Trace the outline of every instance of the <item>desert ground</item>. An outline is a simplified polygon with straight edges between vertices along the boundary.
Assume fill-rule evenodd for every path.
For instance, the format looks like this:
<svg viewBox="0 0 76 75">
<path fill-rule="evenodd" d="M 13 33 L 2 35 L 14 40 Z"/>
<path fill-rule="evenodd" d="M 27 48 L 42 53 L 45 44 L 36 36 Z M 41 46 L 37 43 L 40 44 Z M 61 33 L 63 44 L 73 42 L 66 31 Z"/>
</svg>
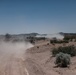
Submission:
<svg viewBox="0 0 76 75">
<path fill-rule="evenodd" d="M 28 72 L 23 61 L 24 61 L 24 54 L 26 50 L 27 49 L 33 46 L 34 45 L 32 45 L 28 43 L 29 44 L 19 43 L 13 43 L 15 44 L 11 43 L 7 43 L 3 42 L 4 43 L 0 43 L 0 75 L 28 75 Z"/>
<path fill-rule="evenodd" d="M 71 59 L 71 63 L 69 67 L 65 68 L 55 67 L 54 61 L 55 63 L 55 57 L 52 57 L 52 56 L 51 52 L 52 48 L 56 47 L 63 46 L 63 44 L 57 44 L 54 46 L 51 44 L 46 44 L 50 42 L 40 42 L 40 45 L 39 43 L 37 44 L 36 45 L 36 46 L 30 49 L 29 48 L 25 54 L 26 56 L 25 62 L 24 60 L 27 69 L 29 73 L 29 75 L 76 75 L 76 57 L 72 57 Z M 69 42 L 69 43 L 65 45 L 76 45 L 76 43 L 74 42 Z"/>
<path fill-rule="evenodd" d="M 65 68 L 55 67 L 54 61 L 55 63 L 55 57 L 52 57 L 51 50 L 56 47 L 63 46 L 63 44 L 57 44 L 53 45 L 49 43 L 49 40 L 39 40 L 41 41 L 37 41 L 34 45 L 28 44 L 30 43 L 26 44 L 20 44 L 22 43 L 14 44 L 14 45 L 10 43 L 8 44 L 4 43 L 6 44 L 3 46 L 4 42 L 3 44 L 0 44 L 0 75 L 69 75 L 67 74 L 72 75 L 76 75 L 76 57 L 72 57 L 71 59 L 71 63 L 69 67 Z M 76 45 L 76 42 L 68 42 L 70 43 L 66 44 L 67 45 Z"/>
</svg>

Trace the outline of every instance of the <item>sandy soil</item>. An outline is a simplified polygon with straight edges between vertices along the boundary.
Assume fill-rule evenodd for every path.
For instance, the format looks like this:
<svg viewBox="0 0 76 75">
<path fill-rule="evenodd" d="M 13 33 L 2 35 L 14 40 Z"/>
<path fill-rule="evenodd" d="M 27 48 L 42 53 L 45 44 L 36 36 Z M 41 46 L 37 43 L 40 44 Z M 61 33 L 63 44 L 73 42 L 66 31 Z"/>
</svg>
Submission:
<svg viewBox="0 0 76 75">
<path fill-rule="evenodd" d="M 21 59 L 20 58 L 16 58 L 14 54 L 9 55 L 7 54 L 2 54 L 0 57 L 0 75 L 27 75 L 27 73 L 26 73 L 24 65 Z"/>
<path fill-rule="evenodd" d="M 29 47 L 28 46 L 28 45 L 25 47 L 25 45 L 21 44 L 19 46 L 19 44 L 15 46 L 13 46 L 11 47 L 11 44 L 6 45 L 6 48 L 4 45 L 3 48 L 0 43 L 0 49 L 2 48 L 2 51 L 0 50 L 0 75 L 69 75 L 67 74 L 72 75 L 76 75 L 76 57 L 71 58 L 71 64 L 69 68 L 55 68 L 55 63 L 54 65 L 55 57 L 52 57 L 52 56 L 51 52 L 52 48 L 60 46 L 64 46 L 61 44 L 56 44 L 55 46 L 50 44 L 46 44 L 50 42 L 47 41 L 44 41 L 40 42 L 36 43 L 36 44 L 35 46 L 31 48 L 30 47 L 30 44 Z M 70 43 L 66 45 L 74 45 L 72 44 L 76 45 L 76 43 Z M 7 45 L 9 50 L 8 51 L 6 51 L 5 53 L 5 50 L 8 50 L 6 49 L 7 47 Z M 27 50 L 25 49 L 26 47 L 30 49 Z M 9 51 L 11 48 L 13 48 L 11 49 L 13 50 Z M 4 51 L 3 50 L 4 49 L 5 49 Z M 22 50 L 23 48 L 24 50 Z"/>
<path fill-rule="evenodd" d="M 18 44 L 20 43 L 15 44 L 9 43 L 1 43 L 0 46 L 0 75 L 29 75 L 29 74 L 26 68 L 24 61 L 24 54 L 26 50 L 27 49 L 31 47 L 29 46 L 33 46 L 29 44 L 27 45 L 23 44 L 25 43 L 22 43 Z"/>
<path fill-rule="evenodd" d="M 47 45 L 47 41 L 46 43 L 43 44 L 42 42 L 41 45 L 39 44 L 32 48 L 27 50 L 26 54 L 25 52 L 26 57 L 25 62 L 24 60 L 27 69 L 29 73 L 29 75 L 76 75 L 76 59 L 75 61 L 76 57 L 71 58 L 71 63 L 70 67 L 66 68 L 58 68 L 60 67 L 56 68 L 54 63 L 55 59 L 55 57 L 52 57 L 52 56 L 51 52 L 52 48 L 60 46 L 64 46 L 62 44 L 58 44 L 54 46 L 50 44 L 51 45 Z M 74 45 L 72 44 L 76 45 L 76 43 L 71 43 L 71 42 L 68 44 L 66 45 Z M 40 48 L 37 48 L 38 47 Z"/>
</svg>

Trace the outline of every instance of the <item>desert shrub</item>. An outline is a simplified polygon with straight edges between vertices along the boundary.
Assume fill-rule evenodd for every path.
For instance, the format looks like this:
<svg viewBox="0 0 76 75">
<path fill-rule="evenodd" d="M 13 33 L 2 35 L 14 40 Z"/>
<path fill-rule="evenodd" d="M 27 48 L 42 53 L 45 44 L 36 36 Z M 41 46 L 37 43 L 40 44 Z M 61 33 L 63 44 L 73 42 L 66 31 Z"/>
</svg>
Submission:
<svg viewBox="0 0 76 75">
<path fill-rule="evenodd" d="M 60 53 L 56 55 L 56 57 L 55 64 L 60 67 L 68 67 L 66 66 L 70 65 L 70 56 L 71 55 L 67 54 L 60 52 Z"/>
<path fill-rule="evenodd" d="M 46 38 L 44 37 L 35 37 L 35 39 L 39 41 L 40 40 L 46 40 Z"/>
<path fill-rule="evenodd" d="M 57 40 L 50 40 L 51 45 L 52 44 L 57 42 Z"/>
<path fill-rule="evenodd" d="M 39 48 L 39 46 L 36 47 Z"/>
<path fill-rule="evenodd" d="M 57 56 L 55 55 L 61 52 L 69 54 L 72 56 L 76 56 L 76 50 L 75 46 L 71 45 L 73 46 L 68 46 L 55 48 L 52 50 L 52 55 L 55 56 Z"/>
<path fill-rule="evenodd" d="M 55 46 L 55 43 L 52 43 L 53 46 Z"/>
<path fill-rule="evenodd" d="M 69 41 L 67 40 L 63 40 L 62 43 L 69 43 Z"/>
<path fill-rule="evenodd" d="M 51 45 L 52 44 L 55 43 L 59 44 L 64 43 L 68 43 L 70 41 L 66 40 L 50 40 Z"/>
<path fill-rule="evenodd" d="M 71 37 L 66 36 L 62 39 L 64 40 L 68 40 L 69 42 L 70 38 Z"/>
<path fill-rule="evenodd" d="M 35 44 L 35 41 L 31 39 L 30 42 L 30 43 Z"/>
<path fill-rule="evenodd" d="M 76 39 L 73 41 L 76 42 Z"/>
<path fill-rule="evenodd" d="M 66 46 L 66 43 L 63 43 L 63 46 Z"/>
<path fill-rule="evenodd" d="M 73 41 L 71 40 L 76 39 L 76 35 L 65 35 L 63 39 L 66 40 L 67 40 L 70 41 L 68 40 Z"/>
<path fill-rule="evenodd" d="M 47 45 L 50 45 L 48 42 Z"/>
</svg>

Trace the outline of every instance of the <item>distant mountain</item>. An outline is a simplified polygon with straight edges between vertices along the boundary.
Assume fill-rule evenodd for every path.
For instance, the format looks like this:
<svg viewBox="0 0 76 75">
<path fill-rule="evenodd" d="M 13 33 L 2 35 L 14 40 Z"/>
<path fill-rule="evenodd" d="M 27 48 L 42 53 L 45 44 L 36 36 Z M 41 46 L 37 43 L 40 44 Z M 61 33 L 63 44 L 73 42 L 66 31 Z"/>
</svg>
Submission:
<svg viewBox="0 0 76 75">
<path fill-rule="evenodd" d="M 76 35 L 76 33 L 69 33 L 59 32 L 59 34 L 64 35 Z"/>
<path fill-rule="evenodd" d="M 40 35 L 37 33 L 30 33 L 30 35 L 35 36 Z"/>
</svg>

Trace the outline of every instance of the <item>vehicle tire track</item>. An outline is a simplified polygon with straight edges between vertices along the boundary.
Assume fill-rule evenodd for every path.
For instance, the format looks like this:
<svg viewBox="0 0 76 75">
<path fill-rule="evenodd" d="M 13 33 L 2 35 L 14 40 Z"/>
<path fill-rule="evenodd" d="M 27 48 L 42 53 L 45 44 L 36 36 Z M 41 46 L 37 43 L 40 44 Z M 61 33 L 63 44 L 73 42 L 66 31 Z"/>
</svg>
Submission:
<svg viewBox="0 0 76 75">
<path fill-rule="evenodd" d="M 28 70 L 30 75 L 47 75 L 45 73 L 39 64 L 37 64 L 33 59 L 27 58 L 29 59 L 26 59 L 25 63 L 26 61 L 26 65 L 27 69 L 30 69 Z M 29 66 L 29 67 L 28 68 L 28 66 Z M 32 72 L 32 73 L 31 74 L 31 72 Z"/>
</svg>

